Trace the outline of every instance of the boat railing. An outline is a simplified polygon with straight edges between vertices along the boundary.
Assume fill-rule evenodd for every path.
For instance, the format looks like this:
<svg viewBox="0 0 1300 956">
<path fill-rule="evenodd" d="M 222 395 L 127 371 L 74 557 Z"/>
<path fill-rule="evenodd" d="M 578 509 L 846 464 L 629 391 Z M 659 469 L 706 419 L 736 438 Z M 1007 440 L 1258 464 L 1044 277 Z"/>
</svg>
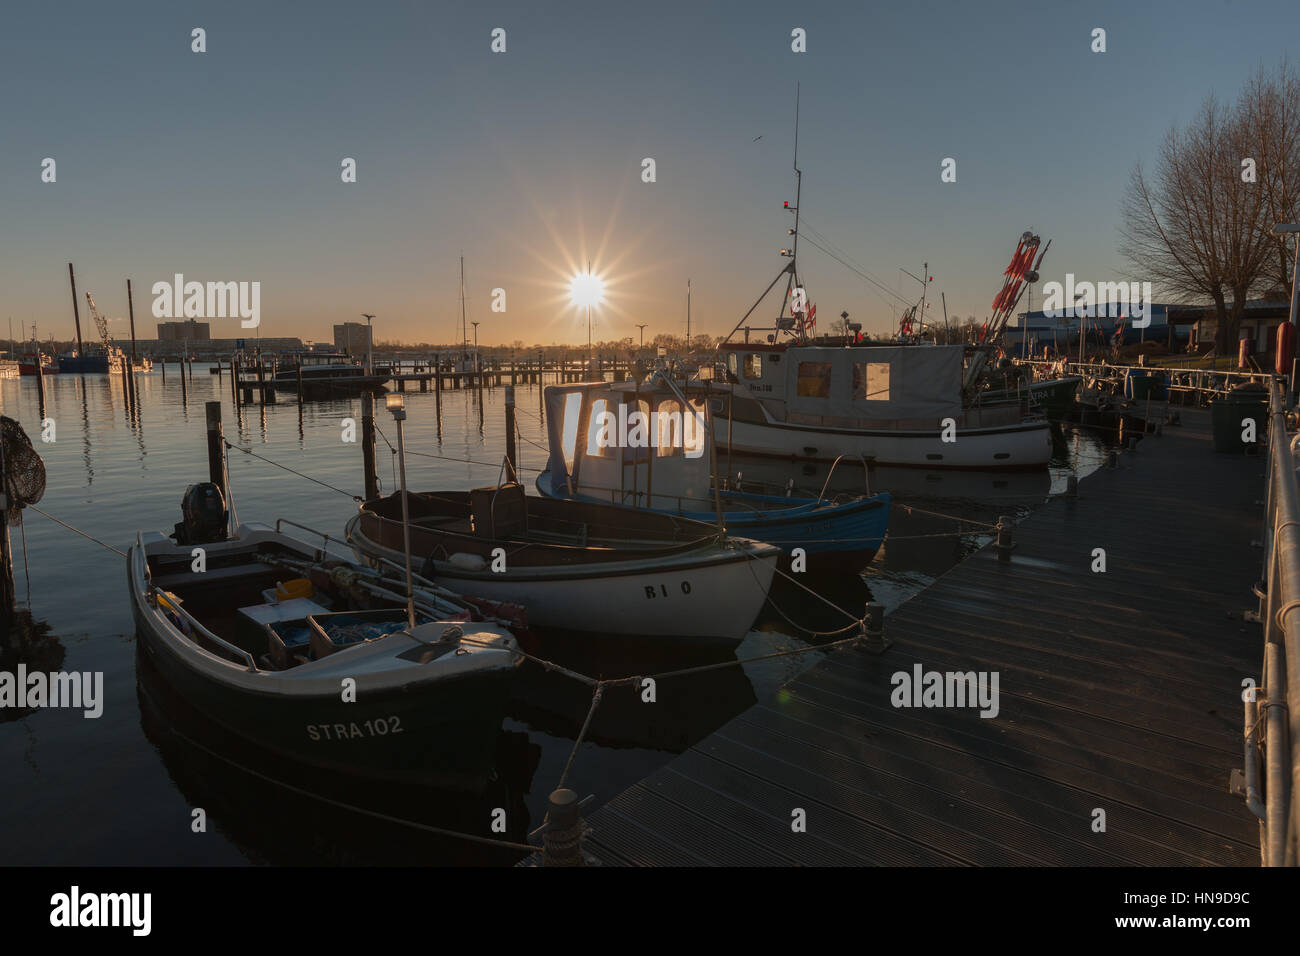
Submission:
<svg viewBox="0 0 1300 956">
<path fill-rule="evenodd" d="M 1265 556 L 1262 581 L 1255 588 L 1264 635 L 1264 652 L 1259 686 L 1249 679 L 1243 681 L 1244 725 L 1244 770 L 1233 774 L 1232 788 L 1260 820 L 1262 865 L 1269 866 L 1296 866 L 1300 821 L 1300 802 L 1293 793 L 1300 768 L 1300 698 L 1300 669 L 1300 562 L 1300 484 L 1297 480 L 1297 465 L 1300 461 L 1300 435 L 1289 434 L 1286 420 L 1295 413 L 1288 409 L 1279 381 L 1271 383 L 1269 434 L 1269 465 L 1264 534 Z"/>
<path fill-rule="evenodd" d="M 835 459 L 828 473 L 822 488 L 818 496 L 818 502 L 823 501 L 835 470 L 839 463 L 846 457 L 856 457 L 862 465 L 864 473 L 864 484 L 866 496 L 871 496 L 870 485 L 870 471 L 866 458 L 861 454 L 854 456 L 842 454 Z"/>
<path fill-rule="evenodd" d="M 328 550 L 331 539 L 329 534 L 289 519 L 278 518 L 275 527 L 276 533 L 282 533 L 282 527 L 286 525 L 302 530 L 321 538 L 322 546 L 318 551 L 317 560 L 324 560 L 328 556 Z M 339 543 L 335 538 L 335 544 Z"/>
<path fill-rule="evenodd" d="M 258 671 L 255 661 L 249 652 L 225 640 L 208 629 L 183 607 L 174 595 L 153 584 L 152 575 L 141 537 L 138 533 L 134 554 L 142 569 L 141 577 L 145 587 L 144 593 L 150 605 L 157 607 L 160 600 L 164 602 L 167 608 L 188 624 L 192 632 L 190 636 L 196 634 L 243 660 L 246 669 L 252 672 Z"/>
</svg>

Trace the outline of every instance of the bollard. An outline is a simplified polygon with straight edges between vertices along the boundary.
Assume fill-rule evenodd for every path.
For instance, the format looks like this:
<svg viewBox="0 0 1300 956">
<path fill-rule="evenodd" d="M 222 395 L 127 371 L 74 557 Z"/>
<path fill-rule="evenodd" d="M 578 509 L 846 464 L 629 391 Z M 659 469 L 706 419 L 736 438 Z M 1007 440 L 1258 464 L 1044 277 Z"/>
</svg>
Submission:
<svg viewBox="0 0 1300 956">
<path fill-rule="evenodd" d="M 865 607 L 865 614 L 863 627 L 861 632 L 866 639 L 863 645 L 864 649 L 877 654 L 882 653 L 892 644 L 892 640 L 885 636 L 883 624 L 884 606 L 877 602 L 867 601 Z"/>
<path fill-rule="evenodd" d="M 1117 452 L 1113 449 L 1108 452 L 1107 465 L 1110 468 L 1116 468 L 1118 464 Z"/>
<path fill-rule="evenodd" d="M 1013 523 L 1010 516 L 999 516 L 997 524 L 997 535 L 995 547 L 998 553 L 998 562 L 1005 564 L 1010 562 L 1011 552 L 1015 547 L 1012 538 Z"/>
<path fill-rule="evenodd" d="M 205 405 L 205 416 L 207 436 L 207 449 L 209 469 L 209 481 L 218 486 L 224 503 L 228 500 L 228 491 L 225 478 L 226 472 L 226 455 L 222 424 L 222 407 L 220 401 L 207 401 Z"/>
<path fill-rule="evenodd" d="M 1129 434 L 1126 439 L 1126 450 L 1135 453 L 1138 449 L 1138 443 L 1140 436 Z"/>
<path fill-rule="evenodd" d="M 1067 485 L 1065 495 L 1070 498 L 1078 498 L 1078 479 L 1077 475 L 1072 474 L 1067 477 Z"/>
<path fill-rule="evenodd" d="M 553 791 L 549 798 L 548 819 L 543 839 L 542 866 L 585 866 L 582 851 L 583 824 L 579 810 L 577 793 L 564 787 Z"/>
</svg>

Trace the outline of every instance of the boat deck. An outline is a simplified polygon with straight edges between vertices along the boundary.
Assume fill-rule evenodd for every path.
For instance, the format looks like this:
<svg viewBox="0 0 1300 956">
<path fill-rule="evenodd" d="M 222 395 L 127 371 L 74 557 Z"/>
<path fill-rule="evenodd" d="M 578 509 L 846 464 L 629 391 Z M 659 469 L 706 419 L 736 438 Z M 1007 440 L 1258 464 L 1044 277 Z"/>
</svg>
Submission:
<svg viewBox="0 0 1300 956">
<path fill-rule="evenodd" d="M 991 547 L 976 553 L 886 618 L 885 632 L 894 643 L 882 656 L 855 648 L 835 653 L 591 815 L 587 850 L 606 865 L 1259 865 L 1258 825 L 1241 799 L 1228 794 L 1229 771 L 1242 765 L 1242 678 L 1258 676 L 1262 639 L 1258 625 L 1244 621 L 1263 555 L 1250 542 L 1260 534 L 1265 458 L 1213 454 L 1207 413 L 1185 409 L 1182 422 L 1080 483 L 1080 498 L 1051 500 L 1016 527 L 1013 560 L 1002 565 Z M 1001 712 L 982 720 L 976 709 L 891 707 L 891 674 L 924 670 L 998 672 Z M 1092 573 L 1093 548 L 1105 548 L 1107 572 Z M 806 833 L 791 829 L 795 808 L 806 810 Z M 1104 832 L 1094 832 L 1098 809 L 1105 812 Z"/>
</svg>

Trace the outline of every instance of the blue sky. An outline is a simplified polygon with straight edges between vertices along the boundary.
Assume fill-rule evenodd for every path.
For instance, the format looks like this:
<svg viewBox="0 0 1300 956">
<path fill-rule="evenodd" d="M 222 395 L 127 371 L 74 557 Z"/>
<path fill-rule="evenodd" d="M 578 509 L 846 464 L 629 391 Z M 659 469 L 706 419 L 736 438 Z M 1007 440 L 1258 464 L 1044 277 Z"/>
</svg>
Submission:
<svg viewBox="0 0 1300 956">
<path fill-rule="evenodd" d="M 586 341 L 586 323 L 567 302 L 564 277 L 589 259 L 610 279 L 609 300 L 597 313 L 597 339 L 683 331 L 686 279 L 693 280 L 693 321 L 701 331 L 727 332 L 781 267 L 794 185 L 791 164 L 795 83 L 802 83 L 800 158 L 807 222 L 878 280 L 910 300 L 918 286 L 898 272 L 927 262 L 952 316 L 986 315 L 1018 236 L 1027 227 L 1052 240 L 1042 280 L 1139 278 L 1117 252 L 1121 193 L 1134 163 L 1149 160 L 1170 125 L 1186 122 L 1209 92 L 1230 100 L 1259 66 L 1274 66 L 1300 31 L 1300 4 L 1270 0 L 1163 3 L 518 3 L 162 3 L 9 5 L 0 15 L 0 319 L 39 324 L 42 335 L 71 336 L 67 261 L 106 314 L 125 316 L 125 278 L 134 279 L 139 334 L 153 335 L 149 286 L 180 271 L 187 279 L 262 282 L 262 334 L 328 338 L 330 324 L 376 312 L 376 337 L 448 342 L 459 338 L 458 257 L 464 252 L 470 311 L 484 343 Z M 871 331 L 891 329 L 898 301 L 806 245 L 799 262 L 820 318 L 848 311 Z M 808 53 L 790 52 L 790 29 L 806 29 Z M 342 158 L 358 160 L 358 182 L 340 182 Z M 507 30 L 507 53 L 489 52 L 492 28 Z M 506 289 L 507 312 L 489 312 L 491 288 Z M 190 30 L 207 30 L 207 53 L 190 52 Z M 940 183 L 940 162 L 957 159 L 957 183 Z M 1107 30 L 1107 53 L 1090 52 L 1092 28 Z M 58 182 L 40 182 L 40 162 L 56 158 Z M 641 182 L 642 158 L 656 159 L 657 183 Z"/>
</svg>

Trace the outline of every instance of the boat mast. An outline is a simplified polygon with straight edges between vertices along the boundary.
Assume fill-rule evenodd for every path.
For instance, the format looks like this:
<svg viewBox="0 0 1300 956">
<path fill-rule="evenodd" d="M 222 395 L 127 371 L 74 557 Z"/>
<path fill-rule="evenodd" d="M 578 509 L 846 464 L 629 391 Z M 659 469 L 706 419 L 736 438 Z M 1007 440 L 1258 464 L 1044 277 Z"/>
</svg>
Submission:
<svg viewBox="0 0 1300 956">
<path fill-rule="evenodd" d="M 790 290 L 795 289 L 802 289 L 802 283 L 798 275 L 797 260 L 801 198 L 801 171 L 798 166 L 798 146 L 800 95 L 800 84 L 796 85 L 796 106 L 794 148 L 792 167 L 796 175 L 796 200 L 794 209 L 795 221 L 791 253 L 790 278 L 787 284 L 786 300 L 790 300 Z M 808 305 L 805 300 L 802 304 L 806 316 Z M 784 301 L 781 314 L 784 317 Z M 806 331 L 801 329 L 800 336 Z"/>
<path fill-rule="evenodd" d="M 79 317 L 79 307 L 76 294 L 75 277 L 73 269 L 73 263 L 68 264 L 74 310 L 74 317 L 77 345 L 77 353 L 79 357 L 84 356 Z"/>
<path fill-rule="evenodd" d="M 690 353 L 690 279 L 686 280 L 686 352 Z"/>
</svg>

